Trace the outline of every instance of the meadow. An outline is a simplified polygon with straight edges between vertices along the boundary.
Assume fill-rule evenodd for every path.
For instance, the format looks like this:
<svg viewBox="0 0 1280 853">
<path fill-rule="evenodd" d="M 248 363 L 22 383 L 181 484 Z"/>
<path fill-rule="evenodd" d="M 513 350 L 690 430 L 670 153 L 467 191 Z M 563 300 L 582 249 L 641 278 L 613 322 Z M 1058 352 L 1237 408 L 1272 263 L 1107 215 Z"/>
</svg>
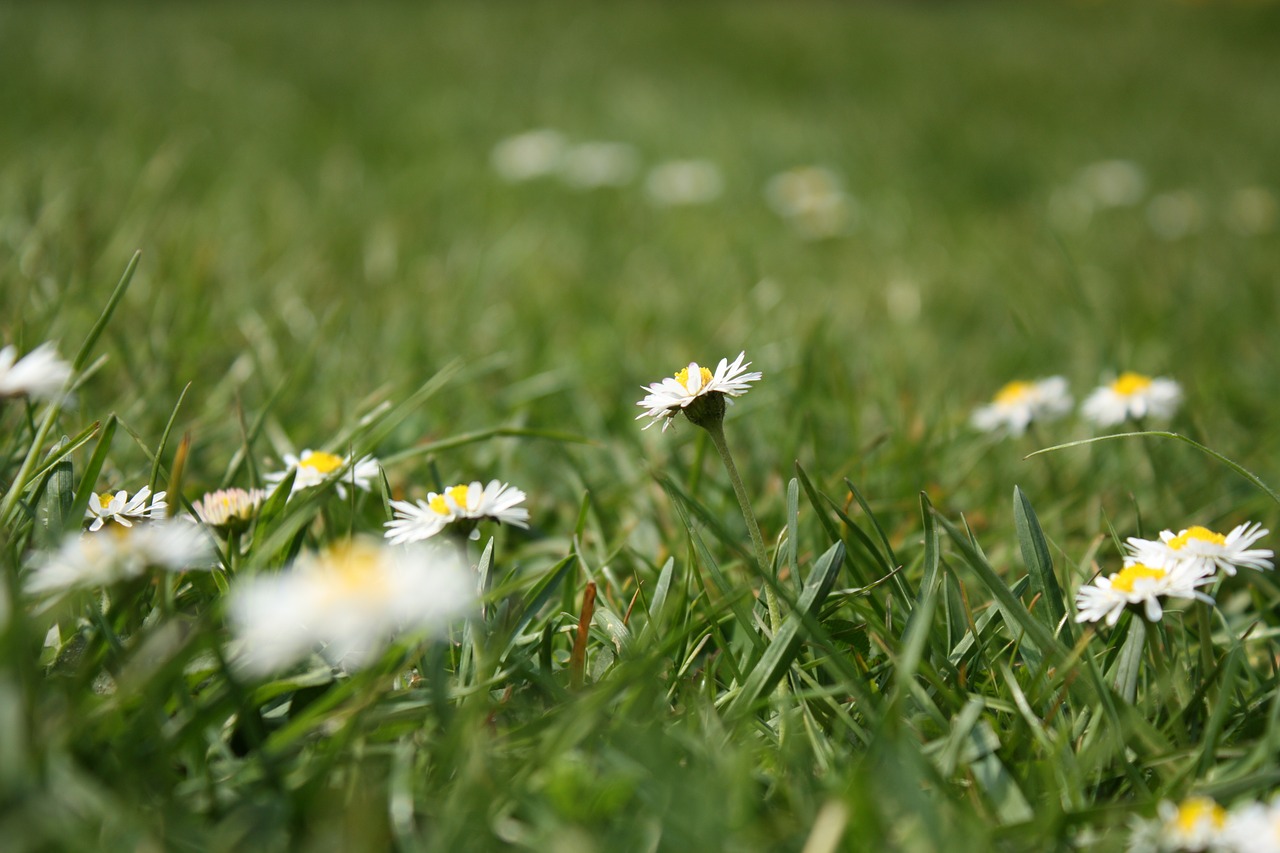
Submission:
<svg viewBox="0 0 1280 853">
<path fill-rule="evenodd" d="M 1280 582 L 1256 561 L 1183 578 L 1157 617 L 1135 597 L 1108 619 L 1077 621 L 1079 590 L 1120 574 L 1136 540 L 1253 523 L 1280 535 L 1280 339 L 1272 327 L 1280 299 L 1280 6 L 1271 3 L 817 2 L 796 3 L 8 4 L 0 18 L 0 342 L 17 360 L 50 342 L 66 365 L 51 390 L 21 386 L 18 368 L 0 359 L 0 830 L 4 850 L 764 851 L 1245 849 L 1279 850 Z M 666 378 L 694 409 L 724 398 L 694 380 L 741 353 L 762 376 L 737 387 L 720 431 L 636 406 Z M 1180 400 L 1166 415 L 1091 421 L 1080 404 L 1126 371 L 1177 382 Z M 1011 382 L 1062 376 L 1073 402 L 1017 428 L 979 429 L 973 415 Z M 704 194 L 662 197 L 653 169 L 696 160 Z M 467 506 L 492 479 L 525 498 L 492 513 Z M 220 519 L 205 494 L 254 488 L 241 515 Z M 440 564 L 438 576 L 401 588 L 402 553 Z M 439 534 L 401 547 L 383 537 L 396 516 Z M 167 505 L 110 510 L 115 493 L 146 488 Z M 511 168 L 502 157 L 534 138 L 552 155 Z M 452 539 L 462 566 L 422 549 Z M 287 582 L 336 576 L 322 594 Z M 433 586 L 459 568 L 466 590 Z"/>
</svg>

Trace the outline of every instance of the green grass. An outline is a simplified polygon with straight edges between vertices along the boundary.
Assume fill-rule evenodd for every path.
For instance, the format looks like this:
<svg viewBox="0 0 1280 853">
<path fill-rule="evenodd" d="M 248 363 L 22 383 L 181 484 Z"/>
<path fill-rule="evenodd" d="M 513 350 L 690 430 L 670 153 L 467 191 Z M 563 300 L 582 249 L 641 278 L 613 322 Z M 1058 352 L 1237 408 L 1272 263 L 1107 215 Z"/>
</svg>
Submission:
<svg viewBox="0 0 1280 853">
<path fill-rule="evenodd" d="M 1131 369 L 1179 379 L 1188 401 L 1170 427 L 1279 485 L 1276 383 L 1279 234 L 1240 235 L 1221 216 L 1237 188 L 1279 188 L 1280 8 L 1270 4 L 809 3 L 244 5 L 24 3 L 0 11 L 0 345 L 57 341 L 68 359 L 88 337 L 135 250 L 137 271 L 87 360 L 106 357 L 39 443 L 41 408 L 0 401 L 0 485 L 14 514 L 0 521 L 12 604 L 0 640 L 0 831 L 10 849 L 794 850 L 1067 849 L 1088 832 L 1103 850 L 1123 850 L 1130 816 L 1197 791 L 1231 804 L 1270 795 L 1280 722 L 1274 649 L 1280 591 L 1273 576 L 1246 571 L 1219 590 L 1213 614 L 1175 613 L 1125 651 L 1133 619 L 1091 635 L 1051 617 L 1096 570 L 1116 571 L 1122 538 L 1191 524 L 1280 523 L 1275 502 L 1229 466 L 1186 443 L 1149 436 L 1026 455 L 1095 434 L 1075 417 L 1023 439 L 996 440 L 969 429 L 968 413 L 1009 379 L 1064 374 L 1080 399 L 1109 371 Z M 46 623 L 16 591 L 30 553 L 56 540 L 31 499 L 168 482 L 180 438 L 190 436 L 182 496 L 260 481 L 286 451 L 353 444 L 382 458 L 395 495 L 496 476 L 530 492 L 531 530 L 494 529 L 493 600 L 474 642 L 397 649 L 352 677 L 312 662 L 306 682 L 238 683 L 216 661 L 226 637 L 219 587 L 188 575 L 163 615 L 146 596 L 119 609 L 135 628 L 118 649 L 85 609 L 61 614 L 78 641 L 40 656 Z M 688 210 L 651 207 L 639 186 L 580 193 L 552 179 L 505 185 L 488 166 L 495 141 L 538 126 L 635 145 L 644 163 L 705 156 L 725 172 L 724 196 Z M 704 435 L 686 422 L 664 436 L 634 421 L 641 384 L 744 349 L 765 378 L 730 411 L 725 430 L 761 524 L 788 623 L 771 649 L 753 605 L 763 586 L 730 484 Z M 1101 211 L 1080 231 L 1055 224 L 1048 200 L 1086 164 L 1117 157 L 1140 164 L 1152 195 L 1186 189 L 1201 199 L 1204 227 L 1177 241 L 1156 237 L 1141 205 Z M 861 206 L 860 226 L 843 238 L 806 243 L 768 208 L 761 190 L 771 174 L 810 162 L 835 168 Z M 378 529 L 386 514 L 376 492 L 348 506 L 330 495 L 263 522 L 237 573 L 276 569 L 286 551 Z M 568 662 L 588 581 L 599 589 L 582 688 L 572 686 Z M 86 438 L 59 469 L 37 463 L 61 436 Z M 919 313 L 892 307 L 894 293 L 919 296 Z M 35 478 L 14 483 L 32 445 Z M 413 664 L 424 684 L 391 686 Z"/>
</svg>

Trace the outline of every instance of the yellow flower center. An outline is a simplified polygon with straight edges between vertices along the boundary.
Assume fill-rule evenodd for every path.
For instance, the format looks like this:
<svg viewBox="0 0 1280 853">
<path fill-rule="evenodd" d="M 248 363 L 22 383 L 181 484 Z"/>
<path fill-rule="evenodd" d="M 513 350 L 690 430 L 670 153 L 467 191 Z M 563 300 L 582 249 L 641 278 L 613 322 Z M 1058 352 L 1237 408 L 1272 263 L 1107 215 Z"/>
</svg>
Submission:
<svg viewBox="0 0 1280 853">
<path fill-rule="evenodd" d="M 109 492 L 104 492 L 99 495 L 99 500 L 103 509 L 106 509 L 107 507 L 114 498 L 113 494 Z"/>
<path fill-rule="evenodd" d="M 385 574 L 378 570 L 382 555 L 377 547 L 364 542 L 342 542 L 330 547 L 321 558 L 320 570 L 325 580 L 323 588 L 325 597 L 329 600 L 339 600 L 376 595 L 385 590 L 387 586 Z"/>
<path fill-rule="evenodd" d="M 1128 593 L 1133 593 L 1136 581 L 1143 579 L 1159 579 L 1165 577 L 1167 572 L 1162 569 L 1150 567 L 1143 564 L 1134 564 L 1124 568 L 1118 573 L 1111 576 L 1111 588 L 1117 590 Z"/>
<path fill-rule="evenodd" d="M 1191 833 L 1202 821 L 1207 819 L 1215 829 L 1220 829 L 1225 825 L 1226 813 L 1224 809 L 1211 799 L 1204 797 L 1193 797 L 1184 801 L 1179 807 L 1175 822 L 1179 831 L 1183 833 Z"/>
<path fill-rule="evenodd" d="M 1023 381 L 1012 381 L 1001 388 L 995 396 L 994 402 L 998 404 L 1005 404 L 1016 403 L 1030 395 L 1034 388 L 1034 383 Z"/>
<path fill-rule="evenodd" d="M 677 381 L 689 391 L 688 380 L 688 368 L 686 367 L 678 371 L 675 375 Z M 705 387 L 707 383 L 711 381 L 713 374 L 708 368 L 704 367 L 699 368 L 701 379 L 701 387 Z"/>
<path fill-rule="evenodd" d="M 1132 396 L 1146 390 L 1152 385 L 1153 381 L 1150 377 L 1133 372 L 1124 372 L 1111 385 L 1112 390 L 1121 396 Z"/>
<path fill-rule="evenodd" d="M 1182 550 L 1191 540 L 1203 541 L 1222 546 L 1226 545 L 1226 537 L 1201 526 L 1193 526 L 1167 542 L 1169 547 L 1175 550 Z"/>
<path fill-rule="evenodd" d="M 336 455 L 321 451 L 310 453 L 307 457 L 299 462 L 299 466 L 310 468 L 321 474 L 328 474 L 338 469 L 343 463 L 342 458 Z"/>
<path fill-rule="evenodd" d="M 444 493 L 431 497 L 428 502 L 430 509 L 440 515 L 449 515 L 452 511 L 445 499 L 447 495 L 460 507 L 466 508 L 469 494 L 469 487 L 466 483 L 446 488 Z"/>
</svg>

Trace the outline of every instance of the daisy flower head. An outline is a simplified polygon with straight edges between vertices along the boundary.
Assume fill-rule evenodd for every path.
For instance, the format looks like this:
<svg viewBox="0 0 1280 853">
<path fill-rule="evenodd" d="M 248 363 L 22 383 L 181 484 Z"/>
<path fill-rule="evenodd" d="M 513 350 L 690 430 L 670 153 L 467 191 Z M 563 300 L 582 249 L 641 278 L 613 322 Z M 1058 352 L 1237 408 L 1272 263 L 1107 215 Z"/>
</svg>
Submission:
<svg viewBox="0 0 1280 853">
<path fill-rule="evenodd" d="M 1162 800 L 1157 807 L 1157 816 L 1151 820 L 1140 820 L 1134 824 L 1128 849 L 1133 853 L 1172 853 L 1176 851 L 1202 851 L 1224 849 L 1228 817 L 1227 812 L 1210 797 L 1195 796 L 1184 799 L 1180 804 Z"/>
<path fill-rule="evenodd" d="M 1170 597 L 1200 600 L 1212 604 L 1214 600 L 1195 588 L 1211 581 L 1205 577 L 1193 575 L 1176 567 L 1159 567 L 1135 562 L 1126 564 L 1120 572 L 1096 579 L 1093 584 L 1086 585 L 1077 590 L 1076 601 L 1077 613 L 1076 622 L 1096 622 L 1104 617 L 1108 626 L 1114 626 L 1125 608 L 1130 605 L 1141 605 L 1146 618 L 1153 622 L 1162 619 L 1163 611 L 1160 598 Z"/>
<path fill-rule="evenodd" d="M 113 526 L 99 534 L 71 534 L 56 551 L 38 557 L 32 564 L 32 570 L 24 586 L 29 595 L 43 595 L 73 589 L 99 587 L 142 576 L 151 567 L 178 573 L 190 569 L 208 570 L 214 566 L 214 548 L 207 535 L 196 526 L 169 520 L 159 520 L 150 524 L 133 527 Z"/>
<path fill-rule="evenodd" d="M 582 190 L 624 186 L 632 180 L 640 166 L 639 156 L 635 148 L 627 143 L 607 141 L 588 141 L 575 144 L 566 148 L 558 164 L 560 177 L 569 186 Z"/>
<path fill-rule="evenodd" d="M 765 189 L 766 200 L 774 211 L 793 225 L 803 239 L 816 240 L 840 235 L 851 229 L 857 211 L 855 201 L 844 191 L 840 177 L 829 169 L 818 166 L 803 166 L 779 173 L 769 180 Z"/>
<path fill-rule="evenodd" d="M 972 425 L 977 429 L 988 432 L 1005 431 L 1015 436 L 1021 436 L 1033 421 L 1046 421 L 1060 418 L 1069 412 L 1073 403 L 1065 377 L 1054 376 L 1034 381 L 1013 381 L 1001 388 L 990 403 L 975 410 L 971 418 Z"/>
<path fill-rule="evenodd" d="M 490 162 L 492 167 L 499 176 L 510 182 L 528 181 L 552 173 L 557 168 L 566 147 L 565 139 L 558 131 L 543 128 L 529 131 L 500 140 L 491 151 Z"/>
<path fill-rule="evenodd" d="M 329 481 L 336 472 L 348 468 L 334 487 L 340 498 L 347 498 L 346 483 L 366 492 L 371 490 L 371 480 L 379 475 L 379 464 L 372 456 L 364 456 L 352 463 L 350 458 L 326 452 L 307 449 L 297 456 L 287 453 L 283 457 L 285 470 L 266 474 L 264 478 L 268 483 L 278 484 L 293 470 L 297 471 L 290 494 L 295 494 L 302 490 L 322 485 Z"/>
<path fill-rule="evenodd" d="M 1224 848 L 1239 853 L 1278 853 L 1280 849 L 1280 797 L 1272 799 L 1270 803 L 1250 802 L 1232 809 L 1227 815 L 1222 837 Z"/>
<path fill-rule="evenodd" d="M 424 540 L 434 536 L 451 525 L 466 533 L 472 538 L 479 538 L 475 527 L 481 520 L 491 520 L 524 528 L 528 527 L 529 511 L 521 505 L 527 496 L 523 491 L 495 479 L 483 486 L 479 481 L 447 487 L 442 493 L 429 492 L 426 500 L 410 501 L 390 501 L 395 517 L 386 524 L 385 536 L 393 545 Z"/>
<path fill-rule="evenodd" d="M 724 183 L 720 170 L 714 163 L 706 160 L 675 160 L 658 164 L 648 172 L 645 183 L 645 189 L 651 201 L 658 206 L 677 206 L 701 204 L 711 202 L 721 195 Z"/>
<path fill-rule="evenodd" d="M 58 395 L 73 373 L 71 365 L 60 359 L 52 343 L 44 343 L 20 359 L 16 357 L 16 349 L 12 344 L 0 350 L 0 398 L 24 396 L 34 399 L 49 399 Z"/>
<path fill-rule="evenodd" d="M 253 674 L 266 675 L 287 668 L 318 649 L 328 661 L 351 671 L 376 661 L 394 637 L 438 635 L 476 609 L 475 579 L 456 550 L 448 547 L 391 546 L 369 537 L 336 543 L 320 553 L 303 552 L 288 570 L 244 577 L 229 592 L 228 613 L 238 647 L 236 663 Z"/>
<path fill-rule="evenodd" d="M 95 533 L 108 522 L 113 521 L 126 528 L 133 526 L 133 522 L 138 520 L 163 518 L 167 510 L 166 492 L 162 491 L 152 494 L 149 487 L 144 486 L 130 498 L 126 490 L 119 490 L 114 495 L 109 492 L 91 495 L 84 519 L 91 520 L 88 530 Z"/>
<path fill-rule="evenodd" d="M 1234 576 L 1239 568 L 1244 567 L 1260 570 L 1272 570 L 1274 553 L 1271 549 L 1257 549 L 1250 547 L 1270 532 L 1256 523 L 1243 523 L 1224 535 L 1201 526 L 1193 526 L 1175 533 L 1170 530 L 1161 531 L 1158 542 L 1131 537 L 1127 541 L 1132 560 L 1158 565 L 1175 567 L 1191 574 L 1210 577 L 1220 570 L 1228 576 Z"/>
<path fill-rule="evenodd" d="M 1133 372 L 1124 372 L 1111 382 L 1094 390 L 1082 405 L 1082 413 L 1085 418 L 1102 427 L 1117 425 L 1129 419 L 1140 420 L 1150 417 L 1162 420 L 1170 418 L 1176 411 L 1182 399 L 1182 389 L 1176 381 L 1162 377 L 1155 378 Z"/>
<path fill-rule="evenodd" d="M 267 495 L 267 491 L 259 489 L 247 490 L 237 488 L 231 488 L 207 493 L 193 504 L 196 515 L 207 526 L 228 531 L 245 529 L 256 515 Z"/>
<path fill-rule="evenodd" d="M 732 403 L 731 398 L 746 394 L 752 383 L 761 379 L 761 372 L 745 372 L 751 362 L 744 362 L 744 351 L 732 363 L 722 358 L 714 372 L 693 362 L 670 378 L 642 387 L 649 393 L 636 404 L 647 410 L 635 419 L 651 418 L 645 429 L 662 420 L 664 432 L 678 414 L 683 411 L 689 420 L 699 426 L 720 422 L 723 418 L 726 405 Z"/>
</svg>

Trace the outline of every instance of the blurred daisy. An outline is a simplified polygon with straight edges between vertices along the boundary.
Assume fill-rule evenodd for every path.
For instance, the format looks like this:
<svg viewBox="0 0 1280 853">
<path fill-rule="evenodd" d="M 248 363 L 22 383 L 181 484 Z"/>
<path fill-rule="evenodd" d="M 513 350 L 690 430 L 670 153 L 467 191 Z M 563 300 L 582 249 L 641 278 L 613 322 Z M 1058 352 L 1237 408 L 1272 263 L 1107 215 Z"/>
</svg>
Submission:
<svg viewBox="0 0 1280 853">
<path fill-rule="evenodd" d="M 700 413 L 696 407 L 691 411 L 690 406 L 700 401 L 707 401 L 723 415 L 724 404 L 732 404 L 731 397 L 737 397 L 748 392 L 750 384 L 762 378 L 761 372 L 744 372 L 751 362 L 744 362 L 744 351 L 731 363 L 722 358 L 714 372 L 693 362 L 671 377 L 645 387 L 647 395 L 636 404 L 646 409 L 636 420 L 647 417 L 651 419 L 644 430 L 662 420 L 664 432 L 682 410 L 697 424 Z"/>
<path fill-rule="evenodd" d="M 71 366 L 59 358 L 53 343 L 44 343 L 20 359 L 16 359 L 16 349 L 12 344 L 0 350 L 0 398 L 24 396 L 36 399 L 48 399 L 57 395 L 64 388 L 72 373 Z"/>
<path fill-rule="evenodd" d="M 98 531 L 106 522 L 113 521 L 126 528 L 131 527 L 135 520 L 164 518 L 167 509 L 166 492 L 162 491 L 152 494 L 148 486 L 144 486 L 130 498 L 126 490 L 119 490 L 113 495 L 109 492 L 91 495 L 85 514 L 85 520 L 92 519 L 88 529 L 92 532 Z"/>
<path fill-rule="evenodd" d="M 804 166 L 780 173 L 771 178 L 765 188 L 766 199 L 774 211 L 789 221 L 805 239 L 820 239 L 839 235 L 851 229 L 856 211 L 856 204 L 844 191 L 839 177 L 831 170 L 816 166 Z"/>
<path fill-rule="evenodd" d="M 306 449 L 298 457 L 287 453 L 282 457 L 286 466 L 284 471 L 268 473 L 263 477 L 268 483 L 277 484 L 285 478 L 290 470 L 297 470 L 291 491 L 291 495 L 305 489 L 322 485 L 330 480 L 334 473 L 349 465 L 349 469 L 334 487 L 340 498 L 346 498 L 347 494 L 344 484 L 350 484 L 363 491 L 370 491 L 372 479 L 379 475 L 379 463 L 371 456 L 362 457 L 352 465 L 349 457 L 341 457 L 331 453 Z"/>
<path fill-rule="evenodd" d="M 236 488 L 232 488 L 207 493 L 192 505 L 197 517 L 205 524 L 211 527 L 228 530 L 245 528 L 257 513 L 267 495 L 267 491 L 259 489 L 247 490 Z"/>
<path fill-rule="evenodd" d="M 1272 799 L 1270 803 L 1251 802 L 1232 809 L 1227 815 L 1225 826 L 1222 831 L 1222 847 L 1235 853 L 1280 853 L 1280 797 Z"/>
<path fill-rule="evenodd" d="M 27 593 L 41 595 L 76 588 L 98 587 L 141 576 L 150 567 L 176 572 L 190 569 L 209 570 L 214 564 L 214 550 L 208 535 L 194 525 L 161 519 L 150 524 L 129 528 L 113 526 L 98 535 L 76 534 L 67 537 L 57 551 L 37 557 L 25 584 Z"/>
<path fill-rule="evenodd" d="M 229 593 L 228 614 L 238 646 L 237 663 L 251 672 L 264 675 L 285 669 L 318 648 L 332 664 L 355 670 L 376 660 L 396 635 L 438 635 L 476 609 L 475 578 L 452 548 L 393 547 L 369 538 L 358 538 L 331 546 L 323 552 L 302 554 L 288 570 L 242 577 Z"/>
<path fill-rule="evenodd" d="M 1117 159 L 1096 162 L 1082 168 L 1077 175 L 1076 182 L 1092 199 L 1100 207 L 1130 206 L 1140 202 L 1146 192 L 1147 182 L 1143 170 L 1136 164 L 1130 161 Z"/>
<path fill-rule="evenodd" d="M 1149 417 L 1168 419 L 1175 413 L 1182 399 L 1182 389 L 1176 381 L 1166 378 L 1154 378 L 1133 372 L 1125 372 L 1108 384 L 1095 389 L 1082 404 L 1082 413 L 1085 418 L 1103 427 L 1119 424 L 1128 419 L 1140 420 Z"/>
<path fill-rule="evenodd" d="M 639 166 L 639 156 L 631 145 L 618 142 L 584 142 L 567 148 L 559 162 L 560 176 L 565 183 L 580 189 L 623 186 L 634 178 Z"/>
<path fill-rule="evenodd" d="M 1095 622 L 1105 617 L 1107 625 L 1115 625 L 1127 605 L 1142 605 L 1148 621 L 1161 620 L 1163 612 L 1160 599 L 1164 597 L 1196 599 L 1212 604 L 1213 600 L 1195 588 L 1212 580 L 1178 568 L 1153 567 L 1142 563 L 1129 563 L 1119 572 L 1106 577 L 1097 577 L 1093 584 L 1082 586 L 1076 596 L 1077 622 Z"/>
<path fill-rule="evenodd" d="M 971 423 L 976 428 L 988 432 L 1006 430 L 1013 435 L 1022 435 L 1033 421 L 1058 419 L 1071 410 L 1073 402 L 1065 377 L 1055 376 L 1034 381 L 1015 381 L 1007 384 L 997 392 L 992 402 L 977 409 L 971 417 Z"/>
<path fill-rule="evenodd" d="M 558 166 L 565 149 L 565 141 L 562 135 L 556 131 L 548 129 L 536 129 L 507 138 L 495 145 L 491 152 L 490 161 L 492 168 L 504 179 L 511 182 L 526 181 L 552 173 Z"/>
<path fill-rule="evenodd" d="M 484 486 L 478 481 L 449 487 L 441 493 L 429 492 L 426 500 L 410 501 L 390 501 L 396 518 L 386 523 L 386 537 L 393 545 L 429 539 L 453 523 L 473 538 L 479 538 L 475 526 L 480 520 L 491 520 L 524 528 L 528 527 L 529 510 L 520 506 L 527 496 L 524 492 L 494 479 Z"/>
<path fill-rule="evenodd" d="M 1168 241 L 1178 240 L 1200 230 L 1204 222 L 1204 211 L 1201 203 L 1195 194 L 1185 190 L 1179 190 L 1160 194 L 1152 198 L 1146 209 L 1146 216 L 1148 224 L 1155 235 L 1161 239 Z"/>
<path fill-rule="evenodd" d="M 1195 575 L 1212 576 L 1219 570 L 1229 576 L 1234 576 L 1239 568 L 1244 567 L 1260 570 L 1272 569 L 1274 553 L 1271 549 L 1254 549 L 1249 547 L 1270 533 L 1259 524 L 1246 523 L 1237 526 L 1224 535 L 1201 526 L 1192 526 L 1175 534 L 1170 530 L 1161 531 L 1159 541 L 1146 540 L 1133 537 L 1127 540 L 1132 560 L 1148 564 L 1179 568 Z"/>
<path fill-rule="evenodd" d="M 651 201 L 659 206 L 673 206 L 703 204 L 714 200 L 720 196 L 723 190 L 723 180 L 719 168 L 712 162 L 705 160 L 675 160 L 656 165 L 648 173 L 645 183 L 645 189 Z"/>
<path fill-rule="evenodd" d="M 1227 812 L 1212 799 L 1205 797 L 1189 797 L 1178 804 L 1168 801 L 1160 801 L 1155 819 L 1135 822 L 1128 849 L 1132 853 L 1172 853 L 1176 851 L 1201 851 L 1221 849 L 1226 839 Z"/>
</svg>

